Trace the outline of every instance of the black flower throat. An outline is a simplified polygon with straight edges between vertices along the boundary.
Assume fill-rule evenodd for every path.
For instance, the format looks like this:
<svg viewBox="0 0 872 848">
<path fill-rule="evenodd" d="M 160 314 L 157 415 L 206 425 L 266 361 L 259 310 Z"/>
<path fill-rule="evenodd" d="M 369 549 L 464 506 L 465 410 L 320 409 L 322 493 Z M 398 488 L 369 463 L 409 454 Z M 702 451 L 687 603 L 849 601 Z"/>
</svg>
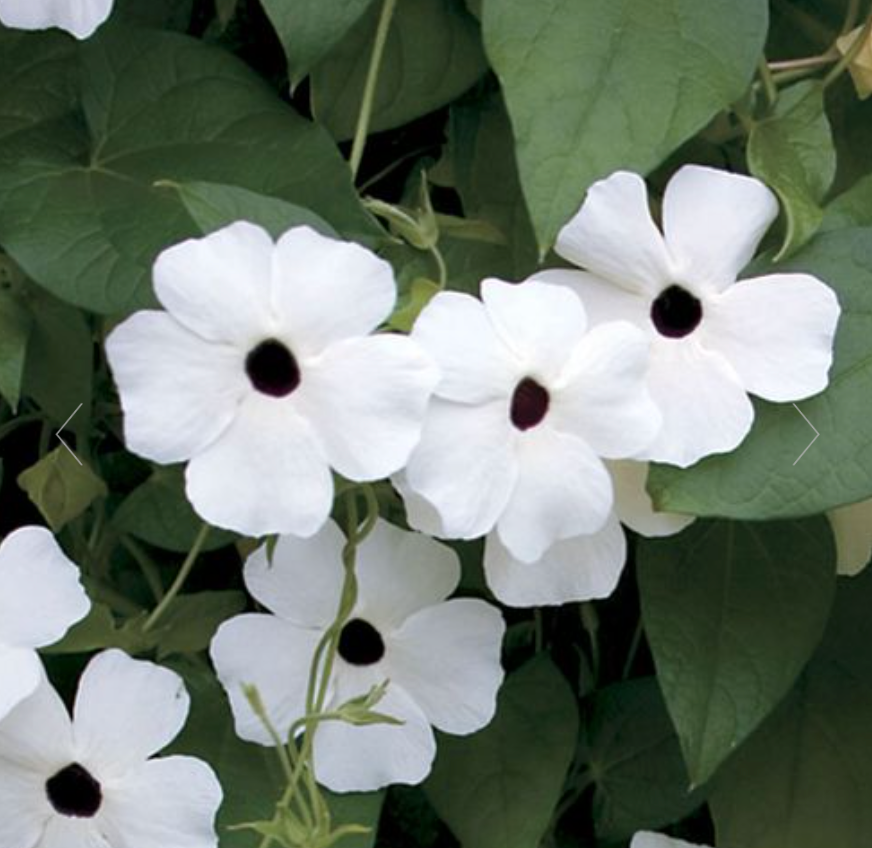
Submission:
<svg viewBox="0 0 872 848">
<path fill-rule="evenodd" d="M 299 386 L 301 377 L 298 363 L 289 349 L 277 339 L 267 339 L 250 351 L 246 358 L 245 367 L 248 377 L 255 389 L 264 394 L 274 397 L 284 397 L 290 394 Z"/>
<path fill-rule="evenodd" d="M 48 799 L 54 809 L 62 815 L 78 818 L 91 818 L 97 813 L 102 803 L 102 791 L 100 783 L 80 764 L 72 763 L 59 771 L 52 777 L 47 780 L 45 786 Z"/>
</svg>

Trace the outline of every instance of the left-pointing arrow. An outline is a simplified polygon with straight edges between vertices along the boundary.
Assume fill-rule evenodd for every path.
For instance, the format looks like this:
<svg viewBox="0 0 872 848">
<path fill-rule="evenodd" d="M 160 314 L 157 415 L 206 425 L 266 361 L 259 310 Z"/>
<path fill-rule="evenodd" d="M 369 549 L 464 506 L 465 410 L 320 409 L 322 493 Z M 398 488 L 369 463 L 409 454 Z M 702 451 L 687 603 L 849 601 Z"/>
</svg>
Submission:
<svg viewBox="0 0 872 848">
<path fill-rule="evenodd" d="M 76 414 L 83 404 L 81 402 L 55 434 L 63 445 L 68 450 L 79 465 L 83 465 L 83 464 L 65 441 L 60 434 L 75 414 Z"/>
</svg>

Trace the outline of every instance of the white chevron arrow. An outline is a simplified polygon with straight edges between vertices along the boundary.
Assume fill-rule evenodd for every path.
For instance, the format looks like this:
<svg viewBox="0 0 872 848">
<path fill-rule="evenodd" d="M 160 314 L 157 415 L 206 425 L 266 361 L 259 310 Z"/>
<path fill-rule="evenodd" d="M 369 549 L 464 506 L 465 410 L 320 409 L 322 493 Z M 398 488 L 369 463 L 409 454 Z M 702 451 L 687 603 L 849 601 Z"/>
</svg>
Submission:
<svg viewBox="0 0 872 848">
<path fill-rule="evenodd" d="M 795 461 L 793 464 L 795 466 L 808 450 L 820 435 L 816 429 L 795 403 L 793 405 L 806 422 L 811 428 L 815 432 L 815 436 Z"/>
<path fill-rule="evenodd" d="M 64 446 L 71 454 L 77 462 L 78 464 L 83 465 L 81 461 L 63 439 L 60 434 L 83 404 L 81 402 L 55 435 L 56 435 Z"/>
</svg>

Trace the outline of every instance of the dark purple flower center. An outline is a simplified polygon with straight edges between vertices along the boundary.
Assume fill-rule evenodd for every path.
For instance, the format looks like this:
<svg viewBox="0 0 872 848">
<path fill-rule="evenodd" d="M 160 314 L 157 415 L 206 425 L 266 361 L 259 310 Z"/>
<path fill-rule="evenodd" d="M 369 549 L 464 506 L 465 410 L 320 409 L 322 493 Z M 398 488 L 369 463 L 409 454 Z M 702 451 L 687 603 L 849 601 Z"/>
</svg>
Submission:
<svg viewBox="0 0 872 848">
<path fill-rule="evenodd" d="M 345 624 L 340 634 L 338 646 L 338 653 L 345 661 L 353 665 L 364 666 L 376 663 L 384 656 L 385 646 L 382 638 L 378 631 L 368 622 L 362 619 L 357 618 L 349 621 Z"/>
<path fill-rule="evenodd" d="M 274 339 L 269 339 L 262 342 L 247 355 L 245 366 L 247 375 L 256 390 L 273 397 L 284 397 L 293 392 L 300 384 L 300 371 L 295 358 L 285 345 Z"/>
<path fill-rule="evenodd" d="M 660 293 L 652 304 L 650 314 L 651 319 L 655 327 L 660 334 L 669 338 L 681 338 L 689 334 L 698 326 L 702 319 L 702 306 L 700 301 L 692 294 L 685 289 L 677 285 L 672 285 Z"/>
<path fill-rule="evenodd" d="M 84 767 L 77 763 L 71 763 L 47 780 L 45 786 L 48 799 L 55 810 L 62 815 L 80 818 L 91 818 L 98 812 L 102 802 L 102 792 L 100 784 Z"/>
<path fill-rule="evenodd" d="M 517 385 L 512 396 L 510 410 L 511 423 L 520 430 L 527 430 L 537 425 L 544 419 L 549 407 L 550 399 L 548 391 L 531 378 L 527 377 L 521 380 Z"/>
</svg>

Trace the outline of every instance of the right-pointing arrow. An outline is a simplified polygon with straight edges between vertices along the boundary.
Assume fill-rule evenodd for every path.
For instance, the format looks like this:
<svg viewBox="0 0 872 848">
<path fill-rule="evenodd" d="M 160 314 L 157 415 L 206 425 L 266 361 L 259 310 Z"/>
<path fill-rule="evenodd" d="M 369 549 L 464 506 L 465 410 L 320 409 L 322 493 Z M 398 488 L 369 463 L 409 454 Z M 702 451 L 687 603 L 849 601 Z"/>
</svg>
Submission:
<svg viewBox="0 0 872 848">
<path fill-rule="evenodd" d="M 797 405 L 793 403 L 794 406 L 799 413 L 815 433 L 815 436 L 795 461 L 793 464 L 795 466 L 808 450 L 814 442 L 819 437 L 819 433 L 809 420 L 802 412 Z"/>
</svg>

